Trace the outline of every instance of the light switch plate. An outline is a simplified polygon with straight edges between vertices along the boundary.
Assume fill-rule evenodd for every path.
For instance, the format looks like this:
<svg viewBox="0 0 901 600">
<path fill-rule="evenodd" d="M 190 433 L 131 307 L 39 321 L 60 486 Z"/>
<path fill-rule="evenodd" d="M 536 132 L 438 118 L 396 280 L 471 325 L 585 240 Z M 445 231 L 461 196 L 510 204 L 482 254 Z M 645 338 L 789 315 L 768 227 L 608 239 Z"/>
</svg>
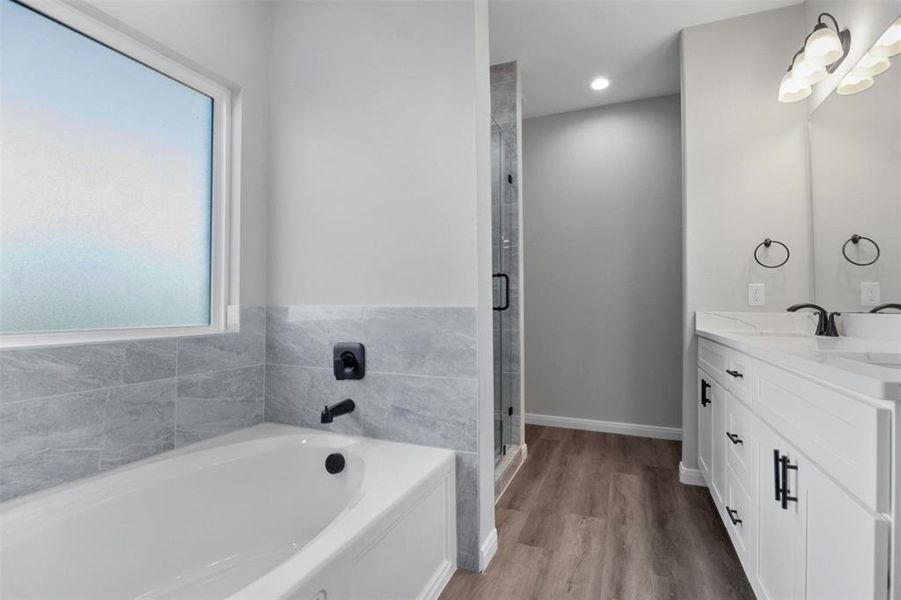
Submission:
<svg viewBox="0 0 901 600">
<path fill-rule="evenodd" d="M 861 302 L 862 306 L 878 306 L 881 302 L 881 297 L 880 282 L 861 282 Z"/>
<path fill-rule="evenodd" d="M 753 283 L 748 285 L 748 306 L 765 306 L 766 301 L 765 296 L 765 284 L 761 283 Z"/>
</svg>

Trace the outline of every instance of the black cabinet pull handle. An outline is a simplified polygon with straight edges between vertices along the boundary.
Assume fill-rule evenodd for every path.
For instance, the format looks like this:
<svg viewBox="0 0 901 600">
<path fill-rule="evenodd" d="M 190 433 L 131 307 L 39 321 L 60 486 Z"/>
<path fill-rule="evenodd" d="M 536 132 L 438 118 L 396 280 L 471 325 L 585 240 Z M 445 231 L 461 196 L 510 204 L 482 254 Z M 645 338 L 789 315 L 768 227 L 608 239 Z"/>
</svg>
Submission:
<svg viewBox="0 0 901 600">
<path fill-rule="evenodd" d="M 509 276 L 505 273 L 496 273 L 491 276 L 494 278 L 503 279 L 504 283 L 504 302 L 502 305 L 493 307 L 494 311 L 506 311 L 510 306 L 510 289 Z"/>
<path fill-rule="evenodd" d="M 742 524 L 742 519 L 737 518 L 738 512 L 737 510 L 730 508 L 727 504 L 726 509 L 727 513 L 733 525 L 738 525 Z"/>
<path fill-rule="evenodd" d="M 743 440 L 736 434 L 728 431 L 726 433 L 727 438 L 734 444 L 736 445 L 741 444 L 743 444 Z"/>
<path fill-rule="evenodd" d="M 727 369 L 726 372 L 731 376 L 734 378 L 743 378 L 743 374 L 740 372 L 736 370 L 731 370 Z"/>
<path fill-rule="evenodd" d="M 773 469 L 774 475 L 774 481 L 775 499 L 778 503 L 781 498 L 780 471 L 780 453 L 778 449 L 773 449 L 773 459 L 774 465 Z"/>
<path fill-rule="evenodd" d="M 788 510 L 788 502 L 798 502 L 798 496 L 791 496 L 788 486 L 788 471 L 789 469 L 797 471 L 798 469 L 797 465 L 790 465 L 788 456 L 783 455 L 780 459 L 781 467 L 781 486 L 780 490 L 781 500 L 781 509 Z"/>
<path fill-rule="evenodd" d="M 711 401 L 707 394 L 708 389 L 712 386 L 704 378 L 701 381 L 702 390 L 701 395 L 701 406 L 705 407 L 711 403 Z"/>
</svg>

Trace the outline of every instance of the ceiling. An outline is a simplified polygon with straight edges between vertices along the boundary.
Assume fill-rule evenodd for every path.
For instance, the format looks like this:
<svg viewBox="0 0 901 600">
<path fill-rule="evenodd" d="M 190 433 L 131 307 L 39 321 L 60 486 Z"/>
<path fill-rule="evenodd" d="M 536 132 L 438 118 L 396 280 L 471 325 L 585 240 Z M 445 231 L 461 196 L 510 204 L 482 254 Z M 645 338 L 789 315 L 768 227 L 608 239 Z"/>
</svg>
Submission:
<svg viewBox="0 0 901 600">
<path fill-rule="evenodd" d="M 520 62 L 524 117 L 528 118 L 679 92 L 679 32 L 687 27 L 800 3 L 800 0 L 507 0 L 490 0 L 490 58 L 493 64 L 515 60 Z M 602 92 L 589 89 L 590 81 L 599 75 L 611 80 L 611 86 Z"/>
</svg>

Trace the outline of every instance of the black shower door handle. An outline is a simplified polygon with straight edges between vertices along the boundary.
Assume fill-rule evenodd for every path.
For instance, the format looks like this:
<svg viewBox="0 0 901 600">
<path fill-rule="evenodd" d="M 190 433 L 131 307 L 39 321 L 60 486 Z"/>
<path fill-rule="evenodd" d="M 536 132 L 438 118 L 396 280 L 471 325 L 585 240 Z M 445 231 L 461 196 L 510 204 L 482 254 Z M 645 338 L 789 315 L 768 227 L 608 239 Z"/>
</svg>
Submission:
<svg viewBox="0 0 901 600">
<path fill-rule="evenodd" d="M 504 303 L 500 306 L 494 306 L 493 309 L 497 311 L 506 311 L 510 306 L 509 283 L 509 276 L 505 273 L 495 273 L 491 277 L 503 280 L 504 296 Z"/>
</svg>

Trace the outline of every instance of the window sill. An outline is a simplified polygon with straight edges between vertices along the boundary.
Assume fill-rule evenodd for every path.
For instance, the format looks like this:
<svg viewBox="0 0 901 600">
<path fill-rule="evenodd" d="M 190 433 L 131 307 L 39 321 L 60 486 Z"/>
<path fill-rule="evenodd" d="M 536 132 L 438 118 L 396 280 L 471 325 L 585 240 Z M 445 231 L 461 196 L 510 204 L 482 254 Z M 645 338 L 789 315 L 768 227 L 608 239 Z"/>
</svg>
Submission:
<svg viewBox="0 0 901 600">
<path fill-rule="evenodd" d="M 213 336 L 237 331 L 237 329 L 225 329 L 208 326 L 199 327 L 176 327 L 120 330 L 107 330 L 60 332 L 41 334 L 8 334 L 0 336 L 0 350 L 27 349 L 36 349 L 63 346 L 68 346 L 163 339 L 170 339 L 182 337 Z"/>
</svg>

